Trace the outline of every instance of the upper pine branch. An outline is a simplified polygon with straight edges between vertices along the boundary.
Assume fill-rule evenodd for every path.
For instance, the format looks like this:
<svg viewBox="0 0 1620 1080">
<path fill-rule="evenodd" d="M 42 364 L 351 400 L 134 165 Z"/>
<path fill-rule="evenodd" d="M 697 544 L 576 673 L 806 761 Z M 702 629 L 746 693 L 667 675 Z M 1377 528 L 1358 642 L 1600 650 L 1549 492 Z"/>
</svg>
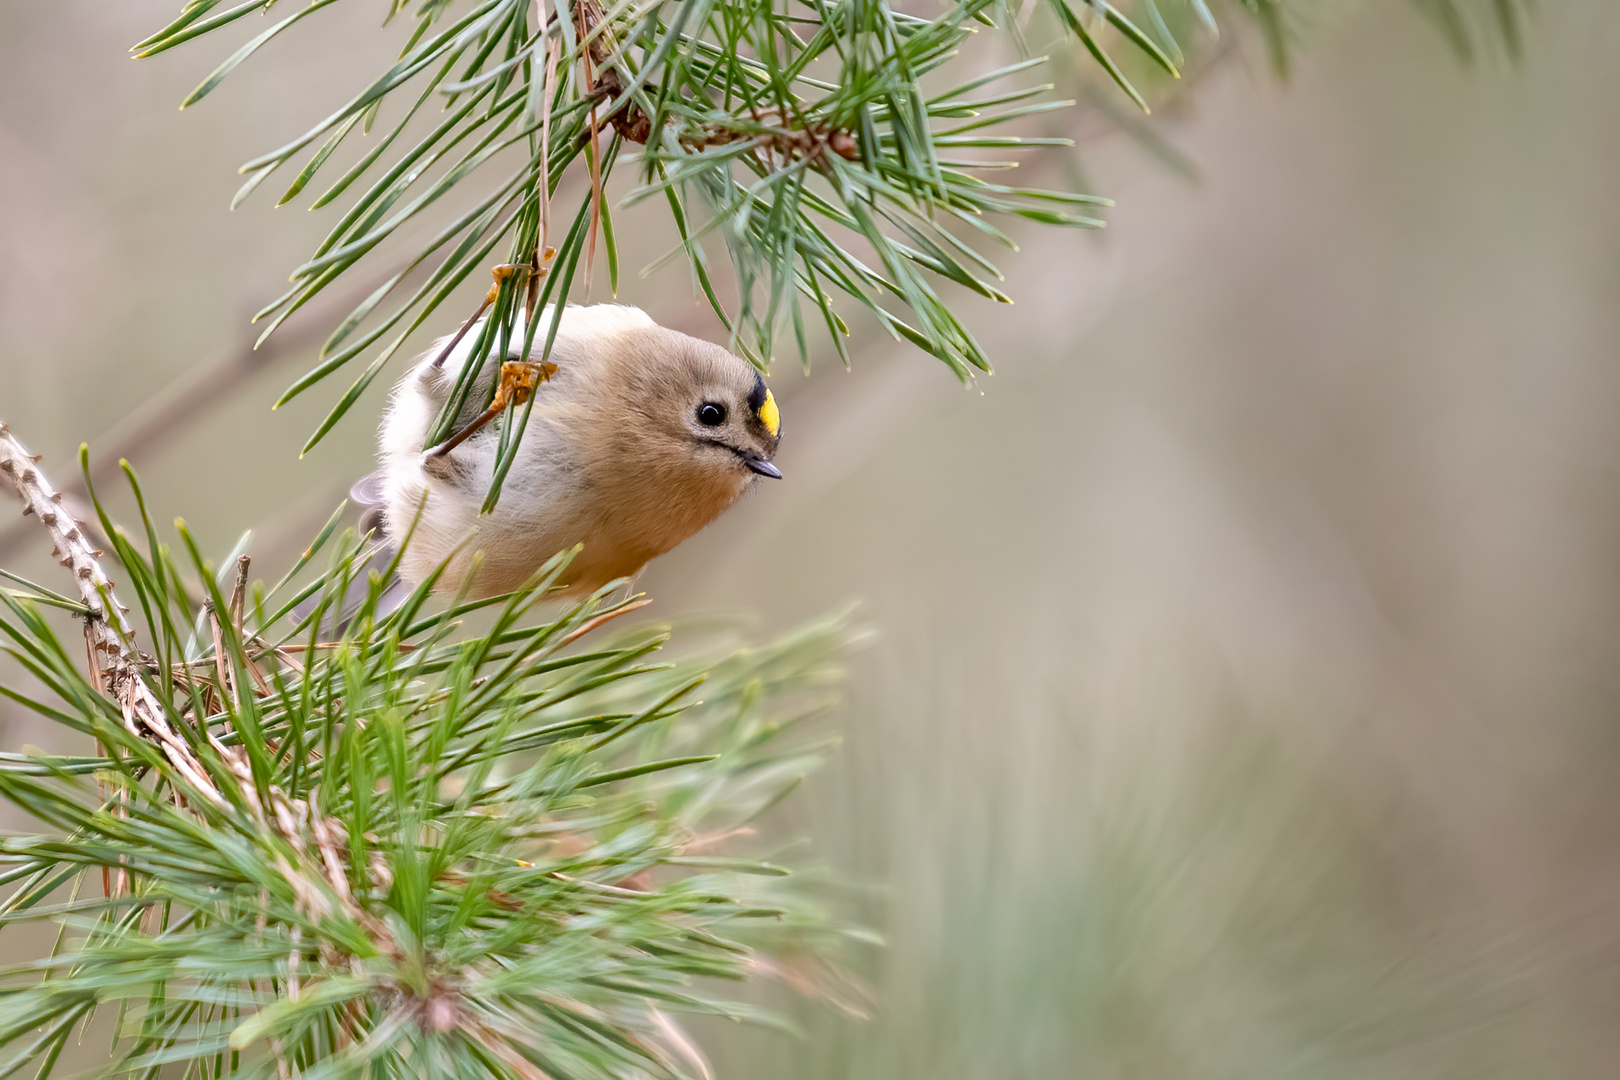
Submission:
<svg viewBox="0 0 1620 1080">
<path fill-rule="evenodd" d="M 280 171 L 297 169 L 279 197 L 286 204 L 317 183 L 311 206 L 348 205 L 286 292 L 262 310 L 266 334 L 378 248 L 391 276 L 332 331 L 315 366 L 285 391 L 283 402 L 370 353 L 367 363 L 308 441 L 321 439 L 433 311 L 464 282 L 499 262 L 529 271 L 504 275 L 486 307 L 493 327 L 524 323 L 525 347 L 550 348 L 545 306 L 578 298 L 600 255 L 616 293 L 620 267 L 613 208 L 602 190 L 616 167 L 634 161 L 641 183 L 619 209 L 648 198 L 663 202 L 681 240 L 668 257 L 682 257 L 739 351 L 765 366 L 780 332 L 789 330 L 808 363 L 808 322 L 822 325 L 847 364 L 845 302 L 866 310 L 884 328 L 944 361 L 964 380 L 990 362 L 948 300 L 949 285 L 1006 303 L 988 247 L 1013 246 L 1008 221 L 1097 227 L 1096 195 L 1005 184 L 989 178 L 1012 153 L 1069 142 L 1060 136 L 1029 134 L 1019 122 L 1067 104 L 1026 79 L 1040 58 L 986 71 L 979 50 L 963 51 L 975 30 L 1007 40 L 1006 54 L 1028 50 L 1027 35 L 1067 35 L 1123 93 L 1146 110 L 1153 86 L 1178 77 L 1192 44 L 1212 41 L 1217 21 L 1206 0 L 1047 0 L 1029 13 L 1006 0 L 953 0 L 928 19 L 903 12 L 882 0 L 425 0 L 390 0 L 388 19 L 412 23 L 397 61 L 300 137 L 245 164 L 241 201 Z M 220 10 L 222 0 L 191 0 L 172 23 L 135 47 L 148 57 L 273 7 L 276 0 L 253 0 Z M 1484 16 L 1516 43 L 1519 0 L 1416 0 L 1466 53 Z M 242 45 L 187 97 L 191 105 L 281 32 L 338 0 L 311 0 Z M 1282 0 L 1231 0 L 1260 27 L 1278 70 L 1286 67 L 1288 33 Z M 335 151 L 356 132 L 369 133 L 386 111 L 391 118 L 369 149 L 336 176 Z M 570 171 L 588 182 L 583 197 L 554 209 L 552 199 Z M 718 236 L 734 271 L 726 280 L 713 274 L 705 242 Z M 431 210 L 439 230 L 423 241 L 396 237 Z M 473 350 L 479 364 L 492 355 L 506 331 L 484 333 Z"/>
<path fill-rule="evenodd" d="M 837 302 L 852 299 L 891 331 L 942 359 L 964 378 L 989 361 L 940 292 L 945 281 L 1004 302 L 985 243 L 1012 245 L 1001 221 L 1019 217 L 1052 224 L 1095 226 L 1096 196 L 995 183 L 983 173 L 1011 164 L 981 155 L 1066 143 L 1066 139 L 1014 134 L 1010 124 L 1064 104 L 1024 79 L 1038 59 L 986 73 L 959 51 L 973 29 L 1023 38 L 1013 8 L 1002 0 L 960 0 L 928 19 L 871 0 L 571 0 L 558 6 L 526 0 L 428 1 L 411 10 L 396 0 L 388 14 L 415 21 L 398 61 L 302 136 L 246 164 L 241 200 L 283 169 L 297 169 L 279 198 L 287 203 L 320 179 L 312 207 L 347 200 L 347 208 L 286 292 L 261 313 L 274 326 L 454 190 L 451 218 L 429 241 L 396 247 L 390 279 L 332 332 L 318 364 L 287 391 L 291 397 L 371 351 L 375 354 L 315 436 L 323 435 L 428 315 L 464 280 L 501 259 L 536 271 L 507 277 L 492 301 L 493 313 L 511 318 L 522 302 L 531 341 L 549 336 L 538 324 L 546 303 L 568 301 L 600 252 L 616 287 L 619 264 L 612 211 L 601 190 L 615 166 L 637 157 L 641 184 L 631 198 L 666 201 L 696 281 L 732 334 L 734 347 L 765 364 L 778 331 L 791 325 L 801 352 L 808 353 L 805 317 L 826 326 L 841 353 L 847 328 Z M 1200 0 L 1132 4 L 1137 20 L 1101 0 L 1050 0 L 1050 10 L 1135 100 L 1146 100 L 1106 48 L 1134 52 L 1162 74 L 1175 74 L 1181 51 L 1170 28 L 1209 14 Z M 272 6 L 254 1 L 217 12 L 219 0 L 193 0 L 174 22 L 136 47 L 137 56 L 151 56 Z M 193 104 L 276 35 L 336 0 L 313 0 L 241 46 L 186 99 Z M 339 144 L 376 123 L 386 107 L 393 120 L 358 162 L 329 179 Z M 557 213 L 549 203 L 571 168 L 590 179 L 587 197 Z M 733 283 L 713 279 L 703 241 L 717 232 L 736 271 Z M 549 275 L 540 271 L 545 247 L 557 249 Z"/>
</svg>

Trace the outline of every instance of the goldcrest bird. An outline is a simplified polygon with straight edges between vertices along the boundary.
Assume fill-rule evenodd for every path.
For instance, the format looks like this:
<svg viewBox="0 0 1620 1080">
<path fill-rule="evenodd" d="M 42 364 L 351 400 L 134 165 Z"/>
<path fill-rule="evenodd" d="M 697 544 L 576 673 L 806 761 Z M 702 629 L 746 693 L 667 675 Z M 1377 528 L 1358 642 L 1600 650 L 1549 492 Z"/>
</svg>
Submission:
<svg viewBox="0 0 1620 1080">
<path fill-rule="evenodd" d="M 779 443 L 779 414 L 774 398 L 753 366 L 717 345 L 662 327 L 636 307 L 602 304 L 564 308 L 548 363 L 541 372 L 536 361 L 487 364 L 454 427 L 463 437 L 423 451 L 428 429 L 452 394 L 479 333 L 477 324 L 449 349 L 450 338 L 435 343 L 398 384 L 379 431 L 380 469 L 354 487 L 358 500 L 379 504 L 382 531 L 394 542 L 410 536 L 400 562 L 400 576 L 414 586 L 447 561 L 439 589 L 482 597 L 516 589 L 555 553 L 583 544 L 561 578 L 562 595 L 583 595 L 619 578 L 629 577 L 712 521 L 761 477 L 781 478 L 772 461 Z M 493 512 L 480 514 L 498 462 L 500 424 L 486 423 L 499 409 L 482 410 L 498 366 L 503 369 L 495 404 L 533 392 L 532 411 Z M 536 349 L 552 316 L 549 306 L 542 315 Z M 521 315 L 512 337 L 521 350 Z"/>
</svg>

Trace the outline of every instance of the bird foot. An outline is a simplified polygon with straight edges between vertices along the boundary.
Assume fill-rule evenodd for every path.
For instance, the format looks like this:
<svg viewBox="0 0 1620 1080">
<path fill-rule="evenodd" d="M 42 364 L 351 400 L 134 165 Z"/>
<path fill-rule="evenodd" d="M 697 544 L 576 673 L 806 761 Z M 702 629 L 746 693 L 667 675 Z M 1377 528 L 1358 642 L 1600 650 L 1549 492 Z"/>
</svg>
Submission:
<svg viewBox="0 0 1620 1080">
<path fill-rule="evenodd" d="M 531 262 L 499 264 L 492 268 L 493 283 L 486 297 L 485 305 L 492 304 L 497 297 L 501 286 L 508 277 L 517 277 L 520 282 L 527 281 L 532 289 L 543 278 L 549 274 L 550 267 L 556 253 L 554 248 L 547 247 L 541 252 L 537 252 Z"/>
<path fill-rule="evenodd" d="M 508 360 L 502 363 L 500 383 L 488 409 L 460 431 L 438 445 L 425 451 L 424 460 L 440 457 L 448 453 L 498 416 L 509 407 L 521 406 L 527 401 L 537 386 L 548 380 L 558 372 L 557 364 L 547 361 Z"/>
<path fill-rule="evenodd" d="M 515 276 L 526 283 L 525 311 L 531 315 L 538 298 L 540 280 L 547 276 L 556 253 L 554 248 L 547 247 L 533 255 L 530 262 L 499 264 L 492 268 L 493 284 L 479 306 L 458 331 L 446 344 L 430 366 L 435 369 L 440 368 L 450 353 L 497 299 L 501 286 L 507 278 Z"/>
<path fill-rule="evenodd" d="M 547 381 L 558 372 L 558 365 L 548 361 L 532 361 L 510 360 L 502 364 L 501 379 L 489 411 L 497 413 L 510 405 L 523 405 L 537 386 Z"/>
</svg>

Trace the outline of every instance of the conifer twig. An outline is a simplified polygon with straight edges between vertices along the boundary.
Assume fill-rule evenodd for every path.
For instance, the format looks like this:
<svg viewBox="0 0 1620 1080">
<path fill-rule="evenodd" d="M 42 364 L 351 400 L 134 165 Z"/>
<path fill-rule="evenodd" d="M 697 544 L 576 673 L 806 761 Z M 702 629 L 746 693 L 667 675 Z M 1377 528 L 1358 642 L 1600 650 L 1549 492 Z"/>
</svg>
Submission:
<svg viewBox="0 0 1620 1080">
<path fill-rule="evenodd" d="M 100 564 L 101 551 L 92 547 L 84 527 L 62 507 L 63 496 L 38 467 L 39 456 L 31 455 L 0 420 L 0 471 L 15 487 L 24 504 L 23 515 L 36 515 L 54 540 L 53 554 L 71 573 L 88 612 L 84 617 L 84 631 L 94 684 L 119 707 L 127 729 L 156 743 L 171 763 L 202 796 L 219 806 L 226 802 L 179 733 L 169 724 L 164 708 L 141 677 L 131 628 L 126 618 L 129 609 L 118 602 L 112 583 Z"/>
</svg>

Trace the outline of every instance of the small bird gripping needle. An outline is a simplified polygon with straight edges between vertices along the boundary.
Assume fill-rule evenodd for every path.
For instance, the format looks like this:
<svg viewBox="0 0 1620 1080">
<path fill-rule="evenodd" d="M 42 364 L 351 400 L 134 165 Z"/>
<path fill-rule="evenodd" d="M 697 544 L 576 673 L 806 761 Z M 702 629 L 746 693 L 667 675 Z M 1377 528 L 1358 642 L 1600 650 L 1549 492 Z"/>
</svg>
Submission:
<svg viewBox="0 0 1620 1080">
<path fill-rule="evenodd" d="M 379 469 L 355 488 L 374 538 L 387 537 L 400 544 L 396 571 L 405 587 L 439 576 L 439 591 L 483 598 L 523 587 L 559 552 L 571 553 L 549 587 L 557 596 L 582 596 L 639 572 L 648 561 L 677 546 L 735 503 L 758 481 L 783 476 L 773 462 L 781 437 L 781 413 L 759 370 L 722 346 L 657 325 L 644 311 L 616 304 L 539 307 L 532 318 L 553 323 L 550 355 L 502 356 L 498 372 L 477 373 L 465 343 L 437 364 L 445 343 L 435 343 L 400 381 L 379 427 Z M 428 449 L 428 432 L 470 378 L 477 378 L 490 397 L 489 408 L 455 416 L 456 435 Z M 474 433 L 500 415 L 539 404 L 545 407 L 523 431 L 501 440 Z M 504 450 L 513 454 L 501 500 L 488 511 L 484 507 Z"/>
</svg>

